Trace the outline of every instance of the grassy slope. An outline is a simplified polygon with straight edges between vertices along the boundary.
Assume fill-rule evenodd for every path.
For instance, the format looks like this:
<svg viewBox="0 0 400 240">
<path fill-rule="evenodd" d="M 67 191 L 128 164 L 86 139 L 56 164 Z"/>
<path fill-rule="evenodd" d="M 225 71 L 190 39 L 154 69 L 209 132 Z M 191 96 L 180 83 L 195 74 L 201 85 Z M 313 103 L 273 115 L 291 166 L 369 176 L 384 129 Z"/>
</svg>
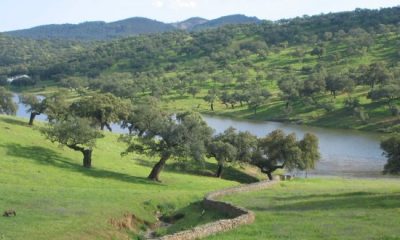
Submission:
<svg viewBox="0 0 400 240">
<path fill-rule="evenodd" d="M 155 221 L 154 214 L 159 204 L 165 212 L 177 210 L 186 214 L 186 218 L 180 221 L 169 229 L 160 229 L 160 233 L 170 233 L 191 227 L 224 216 L 220 213 L 208 212 L 202 217 L 202 208 L 197 203 L 205 192 L 237 184 L 238 183 L 206 177 L 174 173 L 171 168 L 162 173 L 163 184 L 148 182 L 145 178 L 149 171 L 149 160 L 140 156 L 121 158 L 119 154 L 125 147 L 117 142 L 117 135 L 107 134 L 105 139 L 100 140 L 94 154 L 94 168 L 90 170 L 81 168 L 81 154 L 66 149 L 62 149 L 44 139 L 37 131 L 26 126 L 25 120 L 0 115 L 0 210 L 12 208 L 17 211 L 18 216 L 14 218 L 0 218 L 0 239 L 123 239 L 134 233 L 117 229 L 108 223 L 111 218 L 121 218 L 126 213 L 133 213 L 140 218 L 149 221 Z M 255 224 L 243 227 L 228 233 L 216 236 L 210 239 L 247 239 L 251 236 L 258 239 L 393 239 L 400 234 L 398 227 L 400 209 L 398 203 L 400 199 L 399 180 L 369 180 L 314 179 L 285 182 L 269 190 L 232 196 L 226 199 L 256 212 L 257 218 Z M 244 183 L 249 180 L 231 169 L 225 172 L 228 179 L 243 177 Z M 216 166 L 206 163 L 208 169 Z"/>
<path fill-rule="evenodd" d="M 229 240 L 233 239 L 237 240 L 242 239 L 309 239 L 385 239 L 389 240 L 400 239 L 400 220 L 399 216 L 400 212 L 400 187 L 398 179 L 389 180 L 379 179 L 362 180 L 358 179 L 337 179 L 317 179 L 297 180 L 289 182 L 283 182 L 271 189 L 258 192 L 240 194 L 226 197 L 227 200 L 253 210 L 256 214 L 256 220 L 254 224 L 241 227 L 228 233 L 216 235 L 207 239 Z"/>
<path fill-rule="evenodd" d="M 81 154 L 67 149 L 63 149 L 45 140 L 38 131 L 27 127 L 24 120 L 0 115 L 0 212 L 10 208 L 17 210 L 17 217 L 13 218 L 0 217 L 0 239 L 104 239 L 121 238 L 131 233 L 116 229 L 107 222 L 112 218 L 122 218 L 125 213 L 132 213 L 147 221 L 155 221 L 154 214 L 157 205 L 162 205 L 163 209 L 172 210 L 186 207 L 192 202 L 199 201 L 207 191 L 218 189 L 237 184 L 235 182 L 206 177 L 175 173 L 170 171 L 163 172 L 161 177 L 164 182 L 160 184 L 147 181 L 146 177 L 150 169 L 139 161 L 133 161 L 131 157 L 122 158 L 119 153 L 124 149 L 123 145 L 117 142 L 117 135 L 107 134 L 106 138 L 100 140 L 94 152 L 93 169 L 88 170 L 81 167 Z M 149 160 L 139 156 L 133 156 L 137 159 Z"/>
<path fill-rule="evenodd" d="M 308 54 L 314 46 L 310 44 L 306 45 L 294 45 L 276 52 L 271 51 L 265 60 L 259 59 L 255 54 L 242 58 L 237 59 L 229 64 L 234 64 L 249 61 L 266 75 L 260 81 L 261 85 L 269 90 L 273 95 L 264 105 L 259 108 L 256 115 L 245 105 L 241 107 L 237 103 L 235 109 L 227 108 L 218 101 L 215 104 L 215 112 L 211 111 L 208 103 L 203 100 L 208 90 L 215 86 L 222 90 L 221 84 L 215 84 L 210 78 L 214 75 L 209 75 L 210 79 L 202 83 L 193 83 L 201 88 L 201 92 L 194 98 L 187 94 L 181 96 L 174 91 L 163 97 L 162 102 L 165 108 L 173 111 L 190 109 L 208 114 L 224 116 L 229 118 L 300 122 L 311 125 L 335 128 L 347 128 L 371 131 L 385 130 L 400 123 L 400 118 L 392 116 L 385 101 L 373 102 L 365 97 L 370 90 L 368 86 L 357 86 L 350 96 L 359 99 L 362 106 L 369 116 L 369 120 L 363 121 L 351 110 L 346 109 L 344 103 L 350 94 L 339 92 L 335 100 L 327 91 L 316 98 L 319 103 L 334 102 L 335 110 L 328 112 L 320 107 L 308 105 L 300 100 L 292 103 L 293 111 L 289 114 L 285 113 L 285 102 L 281 100 L 276 80 L 291 73 L 301 79 L 306 79 L 309 75 L 300 70 L 304 67 L 314 68 L 318 63 L 322 65 L 330 72 L 344 72 L 352 68 L 356 68 L 362 64 L 368 64 L 379 61 L 385 61 L 391 66 L 397 66 L 399 57 L 397 46 L 400 40 L 400 35 L 392 33 L 387 36 L 379 36 L 374 39 L 374 43 L 364 55 L 351 55 L 347 53 L 348 45 L 344 42 L 339 42 L 332 41 L 326 42 L 326 54 L 321 58 Z M 193 69 L 196 59 L 183 57 L 183 62 L 177 70 L 165 73 L 165 77 L 174 77 L 187 74 L 188 70 Z M 104 78 L 119 72 L 131 72 L 128 67 L 119 67 L 126 59 L 120 59 L 110 68 L 103 71 Z M 54 90 L 58 85 L 50 82 L 44 82 L 33 90 L 29 88 L 21 90 L 43 93 Z M 300 46 L 307 52 L 301 59 L 292 55 Z M 249 76 L 249 82 L 255 79 L 257 74 L 253 67 L 247 68 Z M 252 39 L 244 35 L 243 39 L 238 38 L 233 41 L 230 47 L 235 47 L 242 41 Z M 227 86 L 227 91 L 241 90 L 233 79 L 231 84 Z M 340 53 L 340 59 L 332 61 L 332 55 Z M 217 74 L 227 74 L 225 69 L 218 69 Z M 397 100 L 396 104 L 400 105 L 400 100 Z"/>
<path fill-rule="evenodd" d="M 293 103 L 293 112 L 288 115 L 284 113 L 285 103 L 279 97 L 280 93 L 275 80 L 266 76 L 265 80 L 261 80 L 261 84 L 272 92 L 273 96 L 259 109 L 257 115 L 254 115 L 252 110 L 245 106 L 241 107 L 237 105 L 235 109 L 227 108 L 218 102 L 215 107 L 215 112 L 211 112 L 208 105 L 203 99 L 207 92 L 214 84 L 212 81 L 199 85 L 202 89 L 201 93 L 194 98 L 188 95 L 182 96 L 173 93 L 165 97 L 167 102 L 166 107 L 173 110 L 192 109 L 209 114 L 214 114 L 232 118 L 281 121 L 283 120 L 298 121 L 311 125 L 336 128 L 349 128 L 362 130 L 375 131 L 390 127 L 400 122 L 399 118 L 391 116 L 387 105 L 384 101 L 378 102 L 373 102 L 366 97 L 370 87 L 362 86 L 357 87 L 351 95 L 358 98 L 368 114 L 370 118 L 367 122 L 362 121 L 349 110 L 345 109 L 344 102 L 348 97 L 348 93 L 339 93 L 336 99 L 327 93 L 323 94 L 317 98 L 319 102 L 334 102 L 335 106 L 335 110 L 331 112 L 327 112 L 322 108 L 310 106 L 300 101 Z M 348 55 L 346 52 L 347 46 L 333 42 L 329 42 L 326 47 L 327 53 L 320 59 L 317 57 L 306 54 L 302 60 L 291 55 L 299 46 L 295 45 L 282 50 L 276 53 L 270 53 L 266 60 L 259 60 L 254 54 L 247 58 L 257 66 L 268 74 L 274 72 L 278 78 L 288 74 L 292 74 L 304 80 L 308 75 L 301 72 L 302 67 L 313 67 L 318 64 L 323 64 L 328 71 L 345 71 L 351 68 L 356 68 L 361 64 L 368 64 L 378 61 L 386 61 L 390 64 L 396 64 L 398 57 L 396 54 L 397 50 L 395 47 L 399 40 L 399 36 L 393 34 L 389 37 L 385 37 L 381 36 L 375 39 L 375 42 L 364 56 L 360 56 Z M 335 62 L 329 57 L 336 53 L 340 53 L 342 57 L 339 61 Z M 257 75 L 253 69 L 248 69 L 250 74 L 250 79 L 254 79 Z M 313 46 L 307 45 L 301 45 L 307 52 L 311 51 Z M 237 87 L 234 82 L 228 87 L 228 91 L 232 91 Z M 190 69 L 192 66 L 188 60 L 186 67 Z M 232 45 L 238 44 L 235 41 Z M 399 100 L 396 104 L 400 104 Z"/>
</svg>

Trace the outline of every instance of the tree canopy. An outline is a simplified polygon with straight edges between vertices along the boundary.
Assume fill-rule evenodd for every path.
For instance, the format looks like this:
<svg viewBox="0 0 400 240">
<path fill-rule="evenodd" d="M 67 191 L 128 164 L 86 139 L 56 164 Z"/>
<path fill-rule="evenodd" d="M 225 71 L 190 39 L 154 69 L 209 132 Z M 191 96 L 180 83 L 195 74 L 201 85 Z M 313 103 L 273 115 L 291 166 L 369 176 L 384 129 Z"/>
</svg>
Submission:
<svg viewBox="0 0 400 240">
<path fill-rule="evenodd" d="M 285 168 L 289 170 L 297 169 L 302 170 L 313 169 L 315 166 L 315 162 L 319 160 L 320 156 L 318 148 L 318 141 L 317 137 L 310 133 L 306 134 L 302 141 L 298 141 L 294 133 L 287 135 L 281 130 L 275 130 L 266 136 L 258 140 L 258 146 L 251 163 L 259 168 L 264 173 L 268 175 L 268 178 L 272 180 L 272 174 L 275 170 Z"/>
<path fill-rule="evenodd" d="M 71 149 L 76 151 L 80 151 L 84 155 L 83 162 L 83 166 L 87 168 L 91 168 L 92 156 L 93 148 L 95 147 L 97 139 L 104 137 L 102 133 L 92 127 L 91 123 L 88 119 L 78 118 L 71 118 L 67 119 L 49 123 L 46 127 L 42 127 L 41 131 L 44 136 L 52 142 L 56 142 Z"/>
<path fill-rule="evenodd" d="M 18 108 L 18 107 L 13 100 L 13 94 L 3 87 L 0 87 L 0 114 L 15 115 Z"/>
<path fill-rule="evenodd" d="M 388 137 L 381 142 L 381 148 L 384 152 L 384 156 L 387 158 L 387 162 L 384 167 L 384 173 L 393 174 L 399 174 L 400 172 L 400 134 L 396 133 L 398 134 L 393 134 L 392 136 Z"/>
<path fill-rule="evenodd" d="M 136 138 L 137 134 L 135 132 L 124 138 L 124 139 L 129 145 L 126 152 L 133 152 L 146 153 L 150 155 L 155 155 L 160 157 L 159 162 L 155 164 L 151 172 L 148 177 L 150 180 L 160 181 L 159 175 L 166 163 L 168 159 L 173 158 L 180 160 L 189 160 L 202 161 L 206 152 L 206 143 L 211 137 L 213 131 L 206 124 L 199 114 L 191 112 L 185 112 L 183 113 L 179 113 L 174 116 L 164 114 L 157 120 L 156 124 L 143 125 L 141 128 L 142 135 Z M 141 110 L 147 112 L 147 108 Z"/>
</svg>

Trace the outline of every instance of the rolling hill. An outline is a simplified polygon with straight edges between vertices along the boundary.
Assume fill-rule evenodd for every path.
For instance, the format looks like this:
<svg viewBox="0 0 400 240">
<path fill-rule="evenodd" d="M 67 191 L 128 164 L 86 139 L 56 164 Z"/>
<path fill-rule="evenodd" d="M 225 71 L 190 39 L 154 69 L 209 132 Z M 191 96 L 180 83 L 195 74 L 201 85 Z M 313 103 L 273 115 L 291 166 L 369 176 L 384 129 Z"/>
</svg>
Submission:
<svg viewBox="0 0 400 240">
<path fill-rule="evenodd" d="M 35 39 L 52 39 L 75 40 L 84 41 L 103 40 L 107 40 L 144 34 L 150 34 L 166 32 L 177 30 L 199 30 L 220 27 L 229 24 L 242 24 L 258 22 L 261 21 L 254 17 L 249 17 L 242 15 L 231 15 L 211 20 L 207 20 L 202 18 L 196 17 L 175 23 L 166 23 L 142 17 L 135 17 L 108 23 L 101 21 L 86 22 L 78 24 L 55 24 L 39 26 L 33 28 L 6 32 L 3 33 L 10 36 Z"/>
</svg>

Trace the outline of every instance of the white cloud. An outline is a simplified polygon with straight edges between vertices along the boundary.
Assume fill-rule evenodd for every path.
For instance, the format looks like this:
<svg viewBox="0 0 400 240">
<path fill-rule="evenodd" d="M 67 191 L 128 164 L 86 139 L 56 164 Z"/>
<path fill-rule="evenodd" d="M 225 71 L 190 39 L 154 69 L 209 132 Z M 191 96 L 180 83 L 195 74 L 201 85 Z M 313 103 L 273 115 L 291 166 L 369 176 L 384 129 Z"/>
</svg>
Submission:
<svg viewBox="0 0 400 240">
<path fill-rule="evenodd" d="M 157 1 L 153 1 L 152 5 L 158 8 L 162 8 L 164 5 L 164 1 L 160 0 L 155 0 Z"/>
</svg>

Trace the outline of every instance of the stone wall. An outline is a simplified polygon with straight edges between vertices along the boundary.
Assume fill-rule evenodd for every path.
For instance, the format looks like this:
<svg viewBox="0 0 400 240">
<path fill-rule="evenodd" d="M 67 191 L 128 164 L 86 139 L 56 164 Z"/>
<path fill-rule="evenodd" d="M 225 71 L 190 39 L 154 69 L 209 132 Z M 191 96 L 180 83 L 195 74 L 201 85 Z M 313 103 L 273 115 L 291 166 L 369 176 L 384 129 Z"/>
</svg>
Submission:
<svg viewBox="0 0 400 240">
<path fill-rule="evenodd" d="M 232 204 L 228 202 L 224 202 L 216 199 L 224 196 L 235 193 L 253 191 L 265 189 L 279 182 L 277 179 L 273 181 L 264 181 L 251 184 L 234 187 L 212 192 L 206 195 L 203 202 L 205 208 L 224 212 L 233 217 L 232 219 L 225 219 L 198 226 L 188 230 L 154 239 L 155 240 L 191 240 L 203 238 L 217 233 L 224 232 L 234 229 L 242 225 L 250 224 L 254 222 L 255 216 L 253 212 L 244 208 Z"/>
</svg>

